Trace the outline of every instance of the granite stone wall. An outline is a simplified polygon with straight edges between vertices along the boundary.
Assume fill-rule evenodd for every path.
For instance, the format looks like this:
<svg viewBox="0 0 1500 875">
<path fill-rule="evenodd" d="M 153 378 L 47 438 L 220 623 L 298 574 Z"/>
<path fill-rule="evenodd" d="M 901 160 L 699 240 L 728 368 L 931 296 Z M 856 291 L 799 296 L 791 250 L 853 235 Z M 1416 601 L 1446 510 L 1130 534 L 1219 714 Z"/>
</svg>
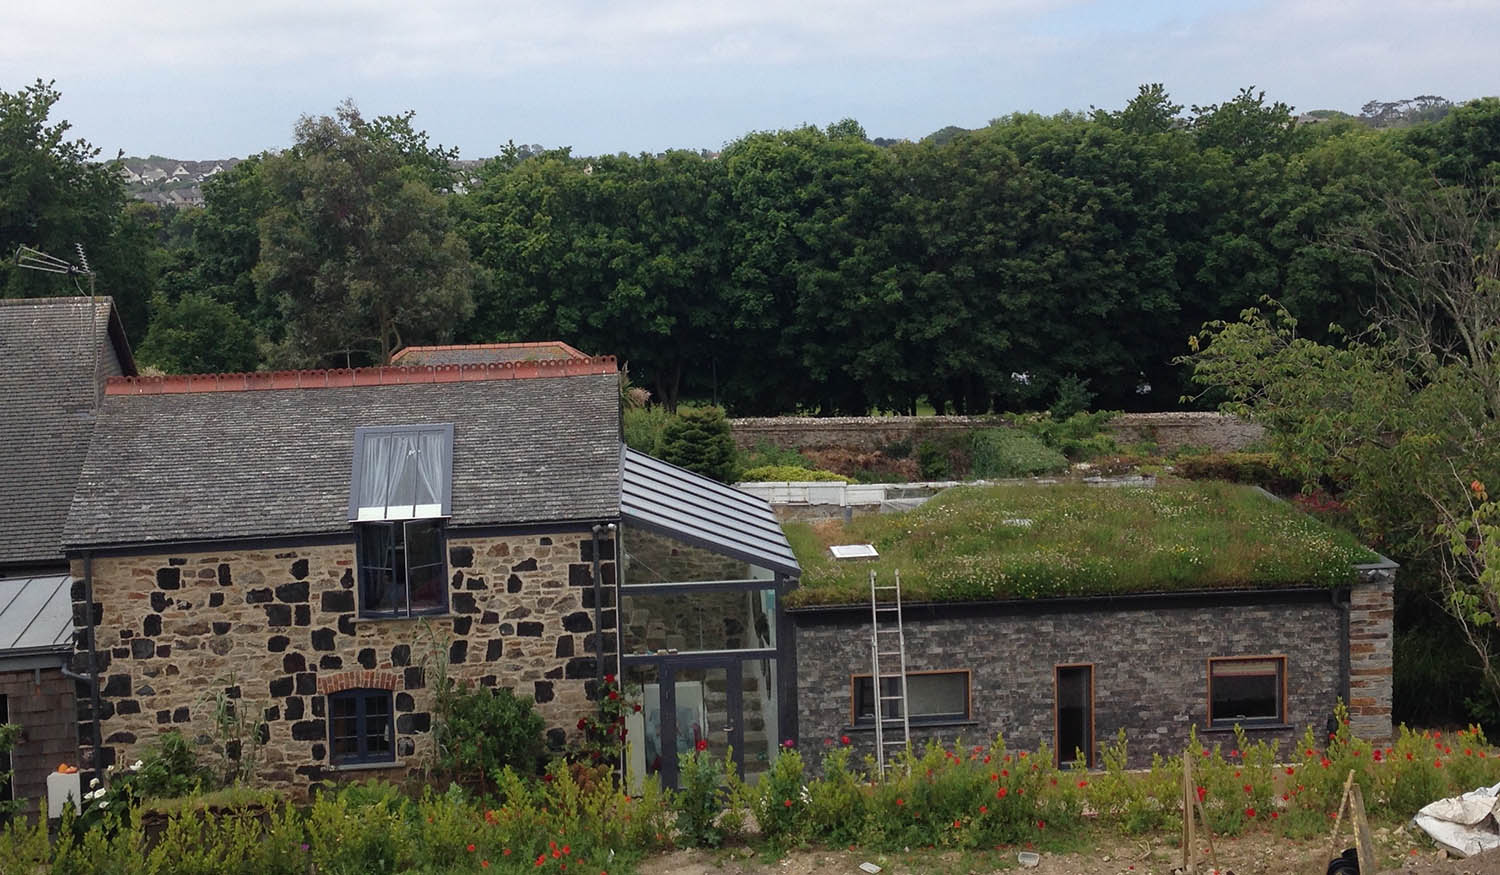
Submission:
<svg viewBox="0 0 1500 875">
<path fill-rule="evenodd" d="M 1096 751 L 1125 729 L 1133 765 L 1148 764 L 1152 753 L 1178 753 L 1194 725 L 1208 742 L 1232 739 L 1228 730 L 1207 730 L 1208 657 L 1286 655 L 1287 724 L 1251 731 L 1252 737 L 1292 740 L 1309 724 L 1321 730 L 1345 690 L 1342 611 L 1329 592 L 1304 594 L 1214 595 L 1064 606 L 908 609 L 905 623 L 909 671 L 963 669 L 972 672 L 971 721 L 913 730 L 913 740 L 984 742 L 1001 732 L 1013 747 L 1054 746 L 1054 667 L 1060 664 L 1093 663 Z M 851 726 L 851 675 L 870 673 L 868 609 L 851 612 L 793 612 L 797 635 L 799 744 L 805 750 L 822 750 L 826 740 L 848 734 L 861 754 L 873 751 L 873 729 Z M 1388 644 L 1355 657 L 1355 678 L 1384 677 L 1385 694 L 1352 691 L 1356 729 L 1377 738 L 1390 735 Z M 1353 586 L 1353 604 L 1390 604 L 1390 578 Z M 1357 609 L 1350 622 L 1360 637 L 1360 622 Z"/>
<path fill-rule="evenodd" d="M 560 745 L 589 705 L 596 663 L 591 535 L 585 530 L 479 537 L 449 533 L 450 612 L 430 619 L 359 619 L 353 543 L 211 551 L 167 551 L 145 555 L 99 555 L 93 562 L 94 606 L 99 648 L 103 747 L 97 764 L 132 760 L 164 730 L 173 728 L 214 751 L 213 696 L 221 691 L 266 721 L 259 779 L 298 793 L 335 776 L 327 753 L 326 695 L 343 689 L 368 687 L 393 690 L 396 724 L 397 771 L 416 765 L 430 752 L 431 676 L 445 662 L 449 677 L 485 687 L 505 686 L 532 700 L 547 723 L 549 740 Z M 601 611 L 607 665 L 615 653 L 614 544 L 605 540 L 601 549 L 604 600 Z M 79 738 L 91 739 L 90 702 L 79 702 Z M 76 624 L 89 615 L 81 582 L 74 587 Z M 80 624 L 74 669 L 86 670 L 85 634 Z"/>
</svg>

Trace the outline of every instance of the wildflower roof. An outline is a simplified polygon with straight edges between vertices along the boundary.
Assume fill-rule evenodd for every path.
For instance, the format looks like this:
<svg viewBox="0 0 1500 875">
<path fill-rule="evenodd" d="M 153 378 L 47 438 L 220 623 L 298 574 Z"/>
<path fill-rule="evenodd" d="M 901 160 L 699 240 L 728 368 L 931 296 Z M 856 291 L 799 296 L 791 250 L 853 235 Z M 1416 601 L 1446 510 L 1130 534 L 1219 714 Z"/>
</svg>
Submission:
<svg viewBox="0 0 1500 875">
<path fill-rule="evenodd" d="M 788 523 L 785 528 L 802 569 L 801 586 L 790 598 L 798 606 L 853 604 L 869 600 L 868 574 L 873 568 L 886 583 L 898 569 L 907 602 L 956 602 L 1203 590 L 1346 585 L 1357 580 L 1357 565 L 1382 561 L 1348 534 L 1329 527 L 1257 489 L 1221 483 L 1184 483 L 1145 488 L 1098 488 L 1077 484 L 1046 486 L 1018 484 L 950 489 L 910 512 L 859 517 L 850 522 Z M 881 557 L 872 561 L 832 560 L 828 546 L 849 543 L 873 543 Z"/>
</svg>

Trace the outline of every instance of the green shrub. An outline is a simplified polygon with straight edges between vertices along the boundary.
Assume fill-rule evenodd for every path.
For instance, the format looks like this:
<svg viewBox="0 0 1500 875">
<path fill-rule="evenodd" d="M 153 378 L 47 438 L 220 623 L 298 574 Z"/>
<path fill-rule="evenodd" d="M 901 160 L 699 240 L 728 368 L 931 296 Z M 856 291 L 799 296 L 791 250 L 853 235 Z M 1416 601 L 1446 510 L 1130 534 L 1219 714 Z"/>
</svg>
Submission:
<svg viewBox="0 0 1500 875">
<path fill-rule="evenodd" d="M 865 828 L 866 810 L 866 797 L 859 777 L 849 769 L 850 747 L 844 746 L 831 751 L 821 762 L 822 776 L 808 785 L 807 827 L 812 836 L 833 846 L 842 846 L 859 842 Z"/>
<path fill-rule="evenodd" d="M 1065 470 L 1068 466 L 1067 458 L 1060 452 L 1048 446 L 1038 437 L 1025 431 L 1010 428 L 981 429 L 969 435 L 969 453 L 971 461 L 971 475 L 980 478 L 1009 478 L 1031 476 Z"/>
<path fill-rule="evenodd" d="M 725 801 L 725 772 L 734 768 L 732 761 L 727 756 L 724 762 L 710 755 L 700 740 L 699 749 L 680 758 L 679 789 L 672 797 L 672 804 L 677 813 L 676 826 L 681 839 L 690 846 L 717 848 L 723 841 L 724 835 L 717 822 Z"/>
<path fill-rule="evenodd" d="M 483 785 L 508 766 L 523 774 L 532 775 L 537 773 L 544 747 L 544 722 L 529 699 L 518 697 L 508 688 L 459 687 L 450 684 L 447 689 L 439 689 L 434 716 L 438 718 L 438 765 L 446 774 Z"/>
<path fill-rule="evenodd" d="M 1285 469 L 1276 455 L 1269 453 L 1228 452 L 1207 454 L 1178 459 L 1174 464 L 1174 472 L 1179 476 L 1192 480 L 1218 480 L 1259 486 L 1271 492 L 1281 495 L 1293 494 L 1299 490 L 1300 482 Z"/>
<path fill-rule="evenodd" d="M 835 472 L 794 466 L 764 466 L 743 470 L 739 476 L 739 480 L 753 482 L 782 481 L 829 481 L 848 481 L 846 477 Z"/>
<path fill-rule="evenodd" d="M 1078 411 L 1061 418 L 1046 414 L 1029 414 L 1012 417 L 1012 421 L 1016 426 L 1037 436 L 1048 446 L 1060 451 L 1070 460 L 1080 461 L 1121 452 L 1120 448 L 1107 429 L 1107 424 L 1118 412 L 1105 410 L 1093 412 Z"/>
<path fill-rule="evenodd" d="M 1088 389 L 1089 380 L 1073 374 L 1067 374 L 1058 381 L 1056 397 L 1048 411 L 1054 420 L 1065 420 L 1088 409 L 1094 398 L 1094 393 Z"/>
<path fill-rule="evenodd" d="M 658 406 L 634 407 L 625 409 L 623 415 L 623 434 L 626 445 L 640 452 L 655 456 L 659 455 L 662 433 L 673 417 L 665 408 Z"/>
<path fill-rule="evenodd" d="M 930 441 L 922 441 L 917 448 L 917 457 L 919 472 L 922 479 L 929 481 L 948 479 L 952 473 L 952 467 L 948 451 L 937 443 Z"/>
<path fill-rule="evenodd" d="M 677 416 L 664 427 L 657 456 L 662 460 L 725 483 L 734 482 L 737 474 L 736 452 L 729 425 L 722 408 L 715 407 L 679 408 Z"/>
<path fill-rule="evenodd" d="M 755 815 L 763 837 L 775 847 L 784 848 L 796 843 L 805 833 L 808 796 L 804 788 L 804 764 L 800 753 L 791 748 L 783 748 L 776 757 L 769 772 L 763 775 L 757 788 L 759 796 Z"/>
<path fill-rule="evenodd" d="M 742 455 L 740 467 L 749 468 L 772 467 L 788 467 L 813 468 L 808 457 L 798 450 L 781 447 L 764 440 L 757 442 L 753 448 Z"/>
<path fill-rule="evenodd" d="M 207 783 L 208 773 L 199 763 L 187 740 L 177 730 L 170 730 L 161 734 L 140 760 L 141 766 L 128 776 L 124 773 L 114 780 L 131 780 L 136 795 L 143 799 L 185 796 L 195 792 Z"/>
</svg>

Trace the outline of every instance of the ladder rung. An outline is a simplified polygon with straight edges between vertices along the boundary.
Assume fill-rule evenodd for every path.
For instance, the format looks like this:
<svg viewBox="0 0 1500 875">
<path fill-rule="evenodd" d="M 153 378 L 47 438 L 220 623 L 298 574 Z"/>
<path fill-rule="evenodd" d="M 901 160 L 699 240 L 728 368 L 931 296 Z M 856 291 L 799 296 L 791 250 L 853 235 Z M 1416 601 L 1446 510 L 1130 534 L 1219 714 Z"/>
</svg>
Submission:
<svg viewBox="0 0 1500 875">
<path fill-rule="evenodd" d="M 898 650 L 896 651 L 882 651 L 877 654 L 880 656 L 898 656 L 902 655 L 902 651 Z"/>
<path fill-rule="evenodd" d="M 901 701 L 904 697 L 897 695 L 893 696 L 883 696 L 879 697 L 880 701 Z"/>
</svg>

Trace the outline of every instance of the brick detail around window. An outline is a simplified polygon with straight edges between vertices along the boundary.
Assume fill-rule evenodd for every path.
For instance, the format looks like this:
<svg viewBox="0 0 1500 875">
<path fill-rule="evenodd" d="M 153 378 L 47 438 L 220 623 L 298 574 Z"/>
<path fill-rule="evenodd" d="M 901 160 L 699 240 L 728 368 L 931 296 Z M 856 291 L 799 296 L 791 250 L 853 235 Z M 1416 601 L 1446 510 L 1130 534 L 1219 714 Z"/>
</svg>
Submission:
<svg viewBox="0 0 1500 875">
<path fill-rule="evenodd" d="M 403 677 L 391 672 L 364 670 L 330 675 L 319 675 L 317 679 L 317 692 L 322 695 L 326 695 L 353 689 L 376 689 L 394 691 L 402 688 Z"/>
</svg>

